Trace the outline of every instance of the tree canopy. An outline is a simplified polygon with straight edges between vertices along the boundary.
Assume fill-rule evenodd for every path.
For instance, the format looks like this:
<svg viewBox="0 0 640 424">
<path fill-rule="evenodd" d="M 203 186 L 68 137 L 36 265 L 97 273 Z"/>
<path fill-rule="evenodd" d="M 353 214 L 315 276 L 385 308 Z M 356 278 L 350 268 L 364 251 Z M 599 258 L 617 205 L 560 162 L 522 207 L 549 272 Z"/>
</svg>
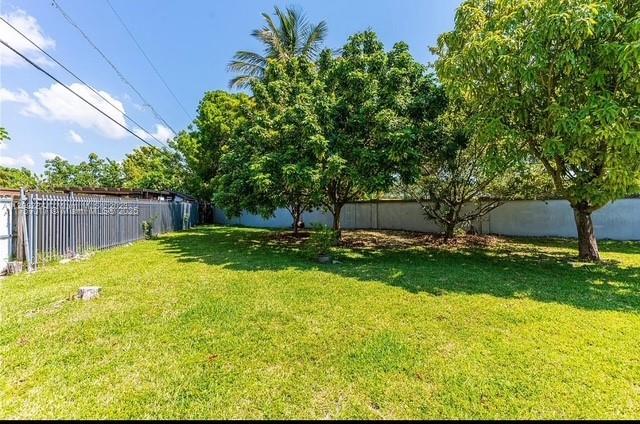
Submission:
<svg viewBox="0 0 640 424">
<path fill-rule="evenodd" d="M 166 149 L 162 150 L 145 146 L 141 146 L 125 156 L 122 166 L 125 177 L 124 186 L 128 188 L 143 188 L 155 190 L 162 190 L 183 191 L 184 187 L 184 181 L 188 172 L 184 164 L 183 159 L 178 151 Z"/>
<path fill-rule="evenodd" d="M 414 59 L 405 43 L 396 43 L 388 53 L 373 30 L 352 35 L 337 57 L 329 51 L 324 51 L 319 61 L 320 74 L 325 86 L 325 93 L 319 108 L 320 120 L 327 143 L 327 152 L 322 161 L 322 183 L 325 192 L 324 205 L 334 215 L 334 229 L 339 230 L 341 209 L 345 203 L 359 199 L 368 194 L 384 191 L 390 188 L 398 179 L 409 180 L 415 176 L 420 155 L 424 121 L 432 119 L 437 113 L 439 98 L 435 93 L 435 84 L 425 67 Z"/>
<path fill-rule="evenodd" d="M 39 181 L 37 175 L 25 168 L 19 168 L 1 167 L 0 165 L 0 187 L 16 189 L 20 188 L 31 189 L 38 187 Z"/>
<path fill-rule="evenodd" d="M 575 211 L 582 259 L 599 259 L 590 213 L 612 200 L 637 191 L 640 171 L 640 28 L 640 3 L 633 0 L 566 0 L 516 1 L 466 0 L 457 10 L 454 30 L 441 36 L 434 51 L 439 57 L 436 63 L 437 72 L 449 95 L 465 104 L 482 140 L 509 150 L 516 155 L 533 155 L 544 167 L 553 180 L 557 192 L 570 202 Z"/>
<path fill-rule="evenodd" d="M 96 153 L 91 153 L 88 157 L 88 161 L 83 161 L 78 164 L 73 164 L 66 160 L 58 157 L 45 161 L 44 181 L 43 184 L 46 188 L 52 189 L 75 187 L 121 187 L 124 182 L 124 177 L 121 165 L 117 162 L 110 159 L 101 159 Z"/>
<path fill-rule="evenodd" d="M 236 137 L 239 131 L 249 125 L 248 116 L 253 107 L 253 100 L 244 94 L 233 94 L 220 90 L 206 93 L 200 102 L 197 116 L 191 129 L 180 133 L 173 142 L 173 147 L 183 155 L 186 167 L 189 171 L 189 178 L 185 178 L 184 187 L 190 193 L 206 200 L 211 200 L 215 191 L 214 179 L 220 172 L 220 159 L 226 146 Z"/>
<path fill-rule="evenodd" d="M 238 131 L 225 148 L 221 160 L 221 172 L 216 181 L 217 192 L 213 199 L 230 215 L 238 215 L 243 209 L 269 217 L 279 207 L 287 208 L 292 215 L 294 224 L 298 222 L 301 213 L 319 204 L 319 159 L 326 148 L 318 122 L 315 107 L 321 91 L 315 64 L 304 58 L 270 60 L 263 79 L 252 82 L 255 105 L 243 130 Z M 297 224 L 292 227 L 297 231 Z"/>
</svg>

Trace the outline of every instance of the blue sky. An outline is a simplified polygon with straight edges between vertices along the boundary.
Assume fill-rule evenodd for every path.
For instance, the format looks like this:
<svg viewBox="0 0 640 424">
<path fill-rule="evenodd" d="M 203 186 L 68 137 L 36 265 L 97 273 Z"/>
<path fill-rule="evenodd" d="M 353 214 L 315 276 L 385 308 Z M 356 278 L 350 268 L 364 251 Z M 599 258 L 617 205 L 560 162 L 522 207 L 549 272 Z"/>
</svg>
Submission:
<svg viewBox="0 0 640 424">
<path fill-rule="evenodd" d="M 329 29 L 326 46 L 334 48 L 342 46 L 350 34 L 369 28 L 375 30 L 388 48 L 397 41 L 407 41 L 415 58 L 425 63 L 433 59 L 427 48 L 434 45 L 439 34 L 452 28 L 457 0 L 410 0 L 344 1 L 336 0 L 283 2 L 263 1 L 202 1 L 110 0 L 112 4 L 187 110 L 188 117 L 160 81 L 124 30 L 105 0 L 58 0 L 59 4 L 88 35 L 169 124 L 177 131 L 185 128 L 194 116 L 199 101 L 206 90 L 225 89 L 232 75 L 225 68 L 236 49 L 261 51 L 261 47 L 248 33 L 262 25 L 261 11 L 272 11 L 274 3 L 280 6 L 292 5 L 301 7 L 312 22 L 327 21 Z M 92 152 L 118 160 L 142 142 L 99 115 L 45 76 L 3 47 L 0 51 L 0 125 L 8 129 L 12 140 L 0 147 L 0 165 L 26 167 L 41 173 L 45 159 L 58 155 L 74 162 L 82 161 Z M 119 111 L 78 83 L 72 88 L 94 101 L 117 120 L 122 121 L 122 110 L 159 138 L 164 139 L 172 135 L 143 103 L 51 4 L 51 0 L 0 0 L 0 13 L 107 98 Z M 0 36 L 67 84 L 76 83 L 74 79 L 28 46 L 0 20 Z"/>
</svg>

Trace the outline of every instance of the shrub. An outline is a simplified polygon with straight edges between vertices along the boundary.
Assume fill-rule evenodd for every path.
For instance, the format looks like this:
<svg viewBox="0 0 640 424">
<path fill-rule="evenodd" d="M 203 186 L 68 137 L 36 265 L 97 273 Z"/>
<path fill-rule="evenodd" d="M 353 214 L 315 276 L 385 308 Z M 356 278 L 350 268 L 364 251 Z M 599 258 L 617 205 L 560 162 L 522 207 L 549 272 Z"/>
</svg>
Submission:
<svg viewBox="0 0 640 424">
<path fill-rule="evenodd" d="M 147 221 L 143 221 L 142 225 L 144 237 L 147 241 L 153 238 L 153 219 L 151 219 Z"/>
<path fill-rule="evenodd" d="M 310 257 L 315 258 L 321 255 L 325 255 L 329 253 L 331 248 L 336 244 L 337 236 L 335 231 L 323 225 L 316 224 L 312 226 L 313 231 L 305 244 L 305 248 Z"/>
</svg>

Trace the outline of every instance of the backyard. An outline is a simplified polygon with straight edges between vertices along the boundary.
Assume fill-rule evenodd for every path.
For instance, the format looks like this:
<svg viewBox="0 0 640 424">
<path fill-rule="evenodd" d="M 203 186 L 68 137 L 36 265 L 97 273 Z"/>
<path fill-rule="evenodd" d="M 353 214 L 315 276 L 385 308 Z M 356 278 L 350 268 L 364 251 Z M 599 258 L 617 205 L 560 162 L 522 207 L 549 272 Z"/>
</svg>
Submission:
<svg viewBox="0 0 640 424">
<path fill-rule="evenodd" d="M 575 240 L 478 237 L 452 245 L 399 233 L 345 232 L 346 247 L 334 250 L 335 263 L 319 264 L 306 257 L 299 244 L 271 230 L 207 226 L 97 253 L 88 260 L 49 265 L 37 271 L 0 280 L 0 418 L 215 418 L 437 418 L 631 418 L 640 416 L 640 243 L 601 241 L 602 263 L 577 262 Z M 72 299 L 79 286 L 101 285 L 102 297 L 87 302 Z"/>
</svg>

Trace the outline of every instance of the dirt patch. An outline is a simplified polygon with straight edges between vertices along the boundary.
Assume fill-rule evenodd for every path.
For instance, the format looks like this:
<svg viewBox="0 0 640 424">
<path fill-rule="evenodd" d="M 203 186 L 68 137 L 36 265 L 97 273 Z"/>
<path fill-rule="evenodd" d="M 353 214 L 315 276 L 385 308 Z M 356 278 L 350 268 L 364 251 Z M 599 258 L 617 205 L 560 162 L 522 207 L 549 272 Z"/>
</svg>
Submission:
<svg viewBox="0 0 640 424">
<path fill-rule="evenodd" d="M 452 239 L 446 240 L 441 235 L 407 231 L 383 230 L 343 230 L 341 246 L 346 248 L 363 249 L 396 249 L 416 247 L 453 248 L 480 248 L 496 246 L 505 240 L 499 237 L 486 235 L 466 235 L 458 236 Z M 302 246 L 310 236 L 310 231 L 303 231 L 296 235 L 291 232 L 284 231 L 280 232 L 270 233 L 266 236 L 268 242 L 280 245 Z"/>
<path fill-rule="evenodd" d="M 342 243 L 343 247 L 366 249 L 395 248 L 424 247 L 449 247 L 458 248 L 489 247 L 494 246 L 503 241 L 500 237 L 484 235 L 463 235 L 447 240 L 440 235 L 406 231 L 380 230 L 350 230 L 348 231 L 343 231 L 343 238 Z"/>
<path fill-rule="evenodd" d="M 270 243 L 281 245 L 295 245 L 293 246 L 302 245 L 310 236 L 310 232 L 306 231 L 300 231 L 297 235 L 292 232 L 288 231 L 281 231 L 277 232 L 270 233 L 266 235 L 266 241 Z"/>
</svg>

